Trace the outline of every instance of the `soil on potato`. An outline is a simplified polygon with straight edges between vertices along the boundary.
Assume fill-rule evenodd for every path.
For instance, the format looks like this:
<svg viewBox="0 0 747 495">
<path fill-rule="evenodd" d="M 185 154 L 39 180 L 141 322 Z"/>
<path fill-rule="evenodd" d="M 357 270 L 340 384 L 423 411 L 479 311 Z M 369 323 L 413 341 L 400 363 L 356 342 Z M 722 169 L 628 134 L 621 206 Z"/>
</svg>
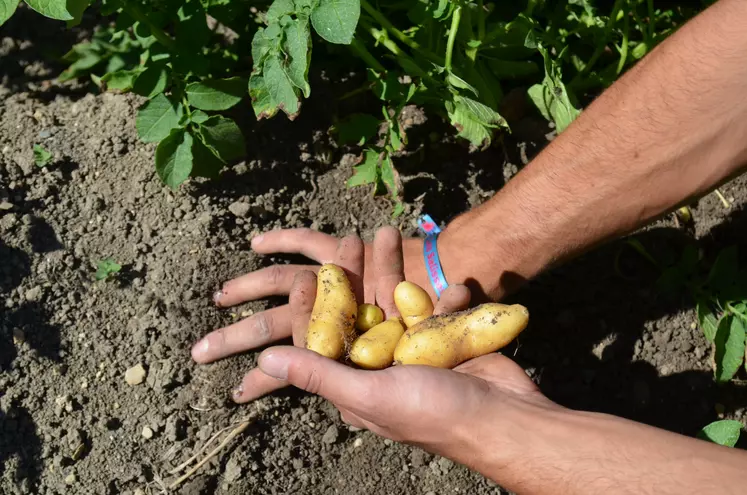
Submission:
<svg viewBox="0 0 747 495">
<path fill-rule="evenodd" d="M 176 193 L 159 183 L 153 168 L 153 146 L 139 143 L 134 126 L 138 97 L 89 93 L 82 84 L 61 87 L 49 82 L 61 67 L 44 63 L 40 32 L 59 45 L 63 30 L 51 22 L 31 32 L 23 9 L 6 30 L 1 44 L 0 143 L 0 493 L 156 494 L 175 477 L 168 473 L 217 432 L 246 416 L 252 407 L 231 405 L 229 391 L 256 360 L 254 351 L 207 366 L 194 365 L 188 352 L 192 343 L 207 332 L 284 301 L 280 298 L 224 310 L 215 309 L 210 296 L 225 280 L 290 257 L 258 257 L 248 247 L 254 234 L 279 227 L 312 227 L 337 235 L 356 233 L 369 240 L 378 226 L 391 223 L 414 236 L 416 215 L 426 210 L 442 222 L 488 198 L 547 142 L 541 123 L 530 113 L 514 125 L 514 135 L 483 153 L 471 153 L 453 139 L 453 131 L 411 107 L 407 111 L 412 151 L 399 160 L 407 205 L 404 215 L 392 221 L 388 201 L 372 197 L 369 190 L 344 187 L 356 156 L 337 148 L 326 132 L 332 122 L 328 103 L 351 86 L 317 71 L 313 94 L 296 123 L 282 118 L 245 126 L 250 158 L 229 168 L 216 182 L 192 181 Z M 711 377 L 710 349 L 697 326 L 693 307 L 687 300 L 667 302 L 653 288 L 655 273 L 617 241 L 530 283 L 511 299 L 531 308 L 531 327 L 509 351 L 551 398 L 567 406 L 621 415 L 689 435 L 719 416 L 744 419 L 747 395 L 738 383 L 717 388 Z M 331 403 L 289 388 L 259 401 L 264 411 L 239 439 L 180 486 L 180 493 L 303 494 L 503 494 L 500 487 L 451 461 L 347 427 Z M 692 230 L 677 228 L 670 216 L 640 234 L 640 241 L 656 255 L 676 255 L 686 243 L 697 243 L 711 259 L 720 247 L 745 242 L 746 179 L 740 178 L 720 188 L 732 204 L 727 210 L 713 194 L 696 203 Z M 110 281 L 93 281 L 96 262 L 108 256 L 122 264 L 122 271 Z M 43 169 L 33 165 L 32 145 L 41 143 L 55 158 Z M 128 385 L 124 372 L 139 365 L 146 373 L 141 384 Z"/>
</svg>

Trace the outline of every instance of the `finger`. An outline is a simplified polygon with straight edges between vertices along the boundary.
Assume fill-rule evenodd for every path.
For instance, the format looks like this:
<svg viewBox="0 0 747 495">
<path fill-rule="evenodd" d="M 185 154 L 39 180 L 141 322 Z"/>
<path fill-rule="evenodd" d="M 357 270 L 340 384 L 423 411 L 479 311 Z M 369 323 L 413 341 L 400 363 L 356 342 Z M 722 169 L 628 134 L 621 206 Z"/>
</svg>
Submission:
<svg viewBox="0 0 747 495">
<path fill-rule="evenodd" d="M 228 326 L 212 332 L 205 336 L 192 347 L 191 353 L 194 360 L 199 363 L 209 363 L 227 356 L 266 345 L 281 339 L 291 336 L 291 315 L 288 304 L 261 312 Z"/>
<path fill-rule="evenodd" d="M 436 304 L 434 310 L 434 315 L 450 313 L 467 309 L 469 306 L 471 295 L 470 290 L 464 285 L 457 284 L 455 285 L 451 285 L 442 293 L 440 298 Z"/>
<path fill-rule="evenodd" d="M 274 265 L 244 275 L 224 283 L 222 289 L 214 294 L 214 303 L 220 307 L 229 307 L 246 301 L 259 299 L 271 296 L 286 295 L 288 294 L 296 274 L 301 271 L 318 271 L 319 266 L 313 265 Z"/>
<path fill-rule="evenodd" d="M 539 389 L 529 377 L 521 366 L 508 357 L 498 353 L 491 353 L 465 362 L 454 368 L 454 371 L 475 376 L 483 379 L 504 390 L 508 390 L 522 394 L 529 394 L 539 393 Z"/>
<path fill-rule="evenodd" d="M 353 289 L 358 305 L 363 301 L 363 281 L 364 259 L 364 245 L 361 239 L 356 236 L 345 236 L 339 243 L 335 254 L 334 263 L 344 269 Z"/>
<path fill-rule="evenodd" d="M 359 417 L 347 409 L 338 407 L 340 412 L 342 421 L 347 424 L 357 428 L 364 429 L 368 429 L 366 423 Z"/>
<path fill-rule="evenodd" d="M 232 392 L 232 398 L 237 403 L 246 403 L 261 397 L 274 391 L 289 386 L 288 382 L 271 377 L 262 372 L 259 368 L 252 368 L 243 378 L 240 384 Z"/>
<path fill-rule="evenodd" d="M 316 275 L 313 272 L 305 271 L 297 274 L 290 292 L 289 301 L 291 316 L 291 326 L 294 345 L 298 347 L 305 347 L 305 338 L 312 310 L 315 302 L 317 281 Z"/>
<path fill-rule="evenodd" d="M 338 243 L 337 239 L 332 236 L 306 228 L 299 229 L 284 229 L 267 232 L 252 239 L 251 246 L 254 251 L 261 254 L 278 253 L 297 253 L 323 264 L 329 262 L 333 259 Z"/>
<path fill-rule="evenodd" d="M 372 409 L 382 402 L 377 399 L 378 390 L 387 390 L 387 385 L 381 383 L 377 373 L 356 370 L 309 350 L 286 346 L 280 346 L 265 350 L 258 359 L 258 366 L 266 374 L 281 380 L 286 380 L 291 384 L 306 391 L 322 396 L 338 406 L 358 415 L 363 411 L 373 415 Z"/>
<path fill-rule="evenodd" d="M 376 303 L 384 312 L 386 318 L 397 317 L 399 313 L 394 302 L 393 296 L 395 287 L 404 280 L 404 265 L 402 249 L 402 240 L 399 230 L 393 227 L 384 227 L 377 231 L 373 244 L 374 269 L 376 284 Z"/>
</svg>

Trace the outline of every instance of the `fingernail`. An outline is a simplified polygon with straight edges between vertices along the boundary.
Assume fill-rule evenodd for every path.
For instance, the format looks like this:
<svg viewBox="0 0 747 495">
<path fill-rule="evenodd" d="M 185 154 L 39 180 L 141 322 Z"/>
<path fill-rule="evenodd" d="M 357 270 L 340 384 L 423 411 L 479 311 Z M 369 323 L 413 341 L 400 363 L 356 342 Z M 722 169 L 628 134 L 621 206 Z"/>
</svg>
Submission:
<svg viewBox="0 0 747 495">
<path fill-rule="evenodd" d="M 202 356 L 206 354 L 208 350 L 209 346 L 209 342 L 206 337 L 198 342 L 193 346 L 192 353 L 195 356 Z"/>
<path fill-rule="evenodd" d="M 283 380 L 287 379 L 288 373 L 288 360 L 274 353 L 269 353 L 261 357 L 258 364 L 259 368 L 266 374 L 277 379 Z"/>
<path fill-rule="evenodd" d="M 260 235 L 255 237 L 254 237 L 251 242 L 252 247 L 256 246 L 256 245 L 261 243 L 264 239 L 264 235 Z"/>
<path fill-rule="evenodd" d="M 213 300 L 215 305 L 220 306 L 220 300 L 224 294 L 222 290 L 218 290 L 220 291 L 216 291 L 213 295 Z"/>
<path fill-rule="evenodd" d="M 235 400 L 239 400 L 243 394 L 243 384 L 240 384 L 232 390 L 231 394 L 233 399 Z"/>
</svg>

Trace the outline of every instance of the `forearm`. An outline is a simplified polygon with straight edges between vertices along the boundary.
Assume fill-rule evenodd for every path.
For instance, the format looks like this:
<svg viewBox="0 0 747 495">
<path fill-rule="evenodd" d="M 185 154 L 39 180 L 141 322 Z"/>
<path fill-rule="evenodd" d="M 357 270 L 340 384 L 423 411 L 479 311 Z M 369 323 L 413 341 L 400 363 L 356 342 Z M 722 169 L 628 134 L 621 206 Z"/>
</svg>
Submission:
<svg viewBox="0 0 747 495">
<path fill-rule="evenodd" d="M 490 201 L 453 221 L 442 235 L 444 270 L 450 282 L 462 282 L 471 276 L 488 295 L 496 298 L 513 289 L 517 279 L 530 279 L 544 269 L 607 240 L 635 230 L 687 200 L 703 194 L 738 172 L 747 160 L 747 66 L 744 59 L 747 52 L 747 1 L 722 0 L 673 35 L 590 105 L 580 117 Z M 464 257 L 470 250 L 479 256 Z"/>
<path fill-rule="evenodd" d="M 490 418 L 475 435 L 472 448 L 476 454 L 466 460 L 466 464 L 508 489 L 521 494 L 584 495 L 627 493 L 648 494 L 718 493 L 723 495 L 742 493 L 747 485 L 747 452 L 731 449 L 607 415 L 559 409 L 530 408 L 500 412 L 501 419 Z"/>
</svg>

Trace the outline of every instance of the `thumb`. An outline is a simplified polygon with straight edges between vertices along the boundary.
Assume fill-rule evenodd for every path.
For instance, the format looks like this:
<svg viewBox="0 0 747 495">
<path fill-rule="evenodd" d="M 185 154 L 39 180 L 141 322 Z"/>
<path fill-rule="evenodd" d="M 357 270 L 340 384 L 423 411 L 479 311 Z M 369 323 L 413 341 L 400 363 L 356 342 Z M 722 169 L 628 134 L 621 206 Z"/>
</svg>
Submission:
<svg viewBox="0 0 747 495">
<path fill-rule="evenodd" d="M 355 411 L 361 409 L 361 404 L 376 404 L 370 399 L 374 392 L 371 372 L 356 370 L 309 350 L 291 346 L 277 346 L 265 350 L 258 359 L 258 367 L 266 374 L 280 380 L 285 380 L 292 385 L 314 394 L 320 395 L 338 406 Z"/>
</svg>

